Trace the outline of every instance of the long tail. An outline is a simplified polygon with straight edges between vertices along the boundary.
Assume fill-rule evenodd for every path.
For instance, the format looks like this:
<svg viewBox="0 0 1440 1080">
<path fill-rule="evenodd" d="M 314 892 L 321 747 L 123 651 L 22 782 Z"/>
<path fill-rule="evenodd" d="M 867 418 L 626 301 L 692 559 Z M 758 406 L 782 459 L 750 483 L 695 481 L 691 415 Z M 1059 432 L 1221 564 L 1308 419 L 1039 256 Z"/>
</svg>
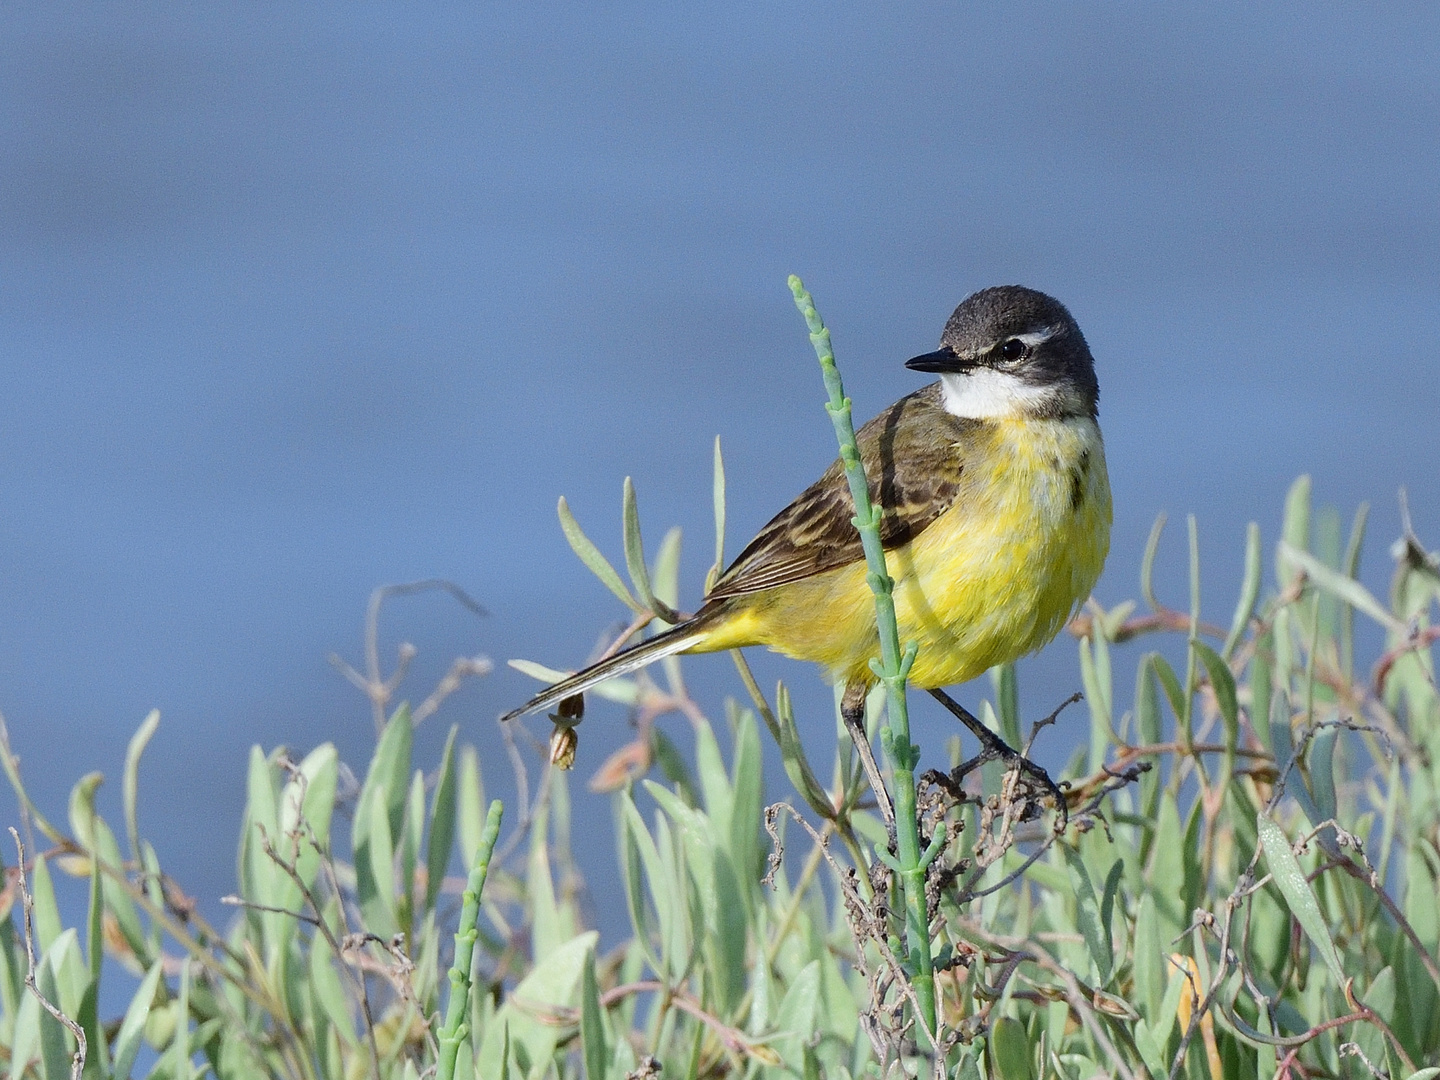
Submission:
<svg viewBox="0 0 1440 1080">
<path fill-rule="evenodd" d="M 607 679 L 626 674 L 666 657 L 683 651 L 701 642 L 709 634 L 713 620 L 703 612 L 654 637 L 633 646 L 561 680 L 535 696 L 525 704 L 502 717 L 503 722 L 551 707 L 563 699 L 580 693 Z"/>
</svg>

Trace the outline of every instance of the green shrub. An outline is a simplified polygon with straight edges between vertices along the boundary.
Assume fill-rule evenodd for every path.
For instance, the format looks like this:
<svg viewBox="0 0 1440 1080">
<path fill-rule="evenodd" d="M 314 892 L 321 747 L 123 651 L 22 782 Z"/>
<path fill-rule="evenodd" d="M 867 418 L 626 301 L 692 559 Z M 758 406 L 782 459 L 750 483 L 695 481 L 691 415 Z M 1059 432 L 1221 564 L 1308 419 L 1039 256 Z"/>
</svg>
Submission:
<svg viewBox="0 0 1440 1080">
<path fill-rule="evenodd" d="M 932 931 L 950 1075 L 1406 1076 L 1440 1063 L 1438 783 L 1440 779 L 1440 709 L 1430 648 L 1440 572 L 1411 534 L 1398 543 L 1391 603 L 1382 605 L 1355 580 L 1365 513 L 1344 546 L 1333 513 L 1310 525 L 1309 480 L 1300 480 L 1288 500 L 1271 593 L 1257 605 L 1262 564 L 1258 529 L 1250 532 L 1245 590 L 1228 631 L 1200 620 L 1197 585 L 1189 613 L 1159 605 L 1146 574 L 1147 614 L 1129 603 L 1077 619 L 1090 737 L 1069 768 L 1071 824 L 1058 839 L 987 764 L 978 786 L 954 792 L 936 775 L 921 785 L 924 832 L 949 827 L 945 853 L 931 874 Z M 840 724 L 828 787 L 800 748 L 784 688 L 763 711 L 726 704 L 729 754 L 672 669 L 663 687 L 642 676 L 609 687 L 645 717 L 625 761 L 666 777 L 621 783 L 614 795 L 618 854 L 633 937 L 599 954 L 572 849 L 567 774 L 548 767 L 502 843 L 482 903 L 471 1004 L 455 1075 L 596 1077 L 657 1076 L 853 1076 L 931 1068 L 904 1030 L 905 972 L 892 965 L 899 939 L 888 872 L 868 862 L 869 845 L 885 839 Z M 138 731 L 124 767 L 124 845 L 93 807 L 96 774 L 76 784 L 65 829 L 31 805 L 7 746 L 3 762 L 39 838 L 29 865 L 36 988 L 86 1035 L 85 1077 L 125 1076 L 148 1045 L 149 1076 L 419 1077 L 435 1065 L 459 885 L 443 877 L 457 847 L 468 871 L 482 828 L 481 754 L 452 737 L 428 776 L 411 761 L 411 715 L 402 705 L 385 726 L 361 786 L 347 794 L 333 746 L 296 760 L 253 750 L 237 872 L 243 906 L 227 929 L 211 927 L 164 872 L 136 826 L 136 769 L 157 717 Z M 26 937 L 13 873 L 0 933 L 0 1043 L 13 1075 L 66 1076 L 75 1038 L 26 988 Z M 805 815 L 762 807 L 761 716 L 776 730 Z M 1154 650 L 1139 656 L 1130 707 L 1121 707 L 1112 670 L 1116 644 L 1170 635 L 1186 649 L 1181 666 Z M 102 952 L 142 980 L 123 1017 L 98 1015 Z M 87 922 L 65 928 L 55 902 L 54 870 L 90 880 Z M 1013 672 L 999 672 L 985 718 L 1000 730 L 1015 730 Z M 688 716 L 696 740 L 688 762 L 652 721 L 666 707 Z M 1365 666 L 1355 658 L 1356 614 L 1384 629 L 1384 653 Z"/>
<path fill-rule="evenodd" d="M 98 773 L 76 783 L 63 828 L 31 802 L 6 739 L 0 756 L 34 840 L 0 898 L 0 1053 L 12 1077 L 126 1077 L 144 1060 L 148 1076 L 341 1080 L 542 1078 L 955 1076 L 961 1078 L 1440 1076 L 1440 705 L 1432 653 L 1440 564 L 1404 526 L 1388 605 L 1357 582 L 1366 511 L 1361 507 L 1345 541 L 1337 514 L 1313 515 L 1305 477 L 1290 491 L 1267 591 L 1259 528 L 1248 532 L 1244 584 L 1227 628 L 1202 620 L 1196 526 L 1190 519 L 1190 605 L 1179 611 L 1159 603 L 1151 579 L 1163 518 L 1144 553 L 1140 605 L 1090 606 L 1075 622 L 1089 733 L 1065 769 L 1067 813 L 1044 804 L 1043 789 L 993 761 L 965 774 L 957 737 L 948 748 L 951 769 L 919 776 L 914 838 L 935 857 L 922 870 L 923 900 L 898 888 L 896 854 L 842 721 L 828 770 L 807 759 L 784 684 L 768 700 L 736 653 L 749 704 L 725 702 L 725 740 L 686 690 L 677 658 L 598 690 L 635 708 L 638 734 L 591 782 L 611 792 L 629 939 L 601 953 L 572 847 L 568 774 L 542 760 L 537 782 L 512 730 L 486 741 L 484 760 L 516 769 L 520 797 L 495 853 L 497 812 L 485 820 L 480 751 L 451 735 L 432 771 L 412 760 L 412 727 L 482 661 L 461 661 L 421 708 L 388 710 L 399 674 L 382 680 L 373 648 L 380 592 L 370 610 L 368 674 L 348 673 L 369 695 L 380 731 L 364 781 L 353 786 L 329 743 L 294 761 L 284 750 L 251 751 L 231 925 L 213 927 L 165 872 L 137 826 L 137 765 L 159 721 L 153 713 L 133 738 L 123 771 L 124 847 L 93 805 Z M 672 531 L 648 565 L 628 480 L 623 509 L 628 588 L 561 504 L 561 524 L 577 553 L 633 612 L 627 636 L 676 617 L 679 532 Z M 1022 734 L 1014 669 L 998 669 L 983 720 L 1015 745 Z M 52 877 L 54 869 L 90 882 L 85 925 L 64 927 Z M 798 799 L 764 807 L 762 721 Z M 117 965 L 140 981 L 123 1016 L 100 1015 L 100 981 L 121 978 Z M 1380 627 L 1384 650 L 1367 665 L 1356 659 L 1356 616 Z M 696 748 L 688 759 L 655 721 L 668 712 L 688 719 Z M 1142 640 L 1169 648 L 1140 654 L 1132 676 L 1115 678 L 1116 645 Z M 937 1029 L 930 1035 L 921 980 L 920 947 L 933 963 Z M 551 756 L 573 754 L 579 715 L 558 721 Z M 716 445 L 716 567 L 723 563 L 723 470 Z M 930 920 L 925 942 L 907 940 L 906 913 Z M 880 725 L 881 693 L 866 713 L 871 736 Z M 556 672 L 517 660 L 517 668 L 550 680 Z M 445 876 L 458 860 L 469 881 Z"/>
</svg>

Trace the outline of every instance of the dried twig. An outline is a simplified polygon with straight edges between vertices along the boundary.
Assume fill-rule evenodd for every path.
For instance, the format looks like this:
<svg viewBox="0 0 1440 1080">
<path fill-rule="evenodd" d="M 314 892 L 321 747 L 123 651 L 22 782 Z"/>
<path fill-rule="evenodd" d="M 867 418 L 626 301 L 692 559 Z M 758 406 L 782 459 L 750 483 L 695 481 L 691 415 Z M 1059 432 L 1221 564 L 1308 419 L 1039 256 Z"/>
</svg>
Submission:
<svg viewBox="0 0 1440 1080">
<path fill-rule="evenodd" d="M 639 993 L 654 992 L 665 994 L 668 1002 L 702 1022 L 713 1031 L 730 1052 L 754 1059 L 765 1065 L 779 1065 L 779 1059 L 774 1053 L 760 1048 L 760 1044 L 752 1041 L 740 1030 L 726 1024 L 692 997 L 657 980 L 641 980 L 614 987 L 599 996 L 602 1009 L 608 1009 L 626 997 Z"/>
<path fill-rule="evenodd" d="M 1189 634 L 1191 627 L 1190 613 L 1170 608 L 1161 608 L 1151 614 L 1129 617 L 1119 626 L 1110 641 L 1116 645 L 1146 634 L 1169 631 Z M 1067 624 L 1066 629 L 1075 639 L 1088 637 L 1093 633 L 1095 620 L 1092 613 L 1084 612 L 1078 614 Z M 1226 630 L 1212 624 L 1201 622 L 1198 629 L 1205 635 L 1223 641 L 1227 635 Z"/>
<path fill-rule="evenodd" d="M 897 1053 L 906 1030 L 922 1017 L 918 1001 L 903 964 L 890 948 L 888 918 L 890 913 L 883 900 L 884 892 L 878 890 L 872 902 L 867 904 L 854 884 L 852 870 L 846 870 L 829 852 L 828 837 L 822 835 L 788 802 L 778 802 L 766 807 L 764 818 L 767 832 L 776 838 L 775 822 L 780 812 L 787 812 L 809 835 L 835 873 L 856 945 L 856 965 L 871 987 L 871 998 L 867 1028 L 874 1043 L 877 1029 L 883 1033 L 889 1050 Z M 912 1006 L 912 1019 L 900 1025 L 898 1008 L 891 1011 L 891 1016 L 882 1016 L 884 997 L 892 985 L 898 988 L 900 996 Z M 874 946 L 884 962 L 884 970 L 870 971 L 865 963 L 865 945 L 867 941 Z M 944 1046 L 936 1038 L 936 1034 L 922 1027 L 926 1047 Z M 935 1055 L 936 1069 L 943 1071 L 944 1054 Z M 885 1048 L 877 1045 L 877 1056 L 886 1057 Z"/>
<path fill-rule="evenodd" d="M 333 955 L 345 960 L 342 942 L 352 939 L 343 901 L 337 905 L 342 935 L 339 939 L 322 916 L 322 905 L 299 873 L 296 865 L 302 838 L 318 856 L 334 895 L 342 897 L 330 852 L 321 844 L 303 810 L 308 778 L 288 757 L 281 755 L 280 764 L 297 784 L 296 805 L 296 825 L 288 832 L 292 854 L 288 860 L 280 856 L 263 826 L 257 823 L 263 851 L 295 884 L 313 915 L 293 912 L 284 912 L 316 927 L 325 939 Z M 365 1033 L 371 1049 L 371 1074 L 379 1080 L 380 1055 L 368 984 L 364 975 L 352 972 L 349 966 L 342 964 L 340 969 L 353 979 L 365 1022 Z"/>
<path fill-rule="evenodd" d="M 446 698 L 460 688 L 466 678 L 488 676 L 493 670 L 493 662 L 486 656 L 477 656 L 472 658 L 460 657 L 454 660 L 450 669 L 442 678 L 431 693 L 412 713 L 412 723 L 417 726 L 424 720 L 435 713 Z"/>
<path fill-rule="evenodd" d="M 72 1057 L 71 1070 L 71 1080 L 79 1080 L 85 1064 L 88 1046 L 85 1033 L 78 1023 L 66 1015 L 40 991 L 36 979 L 36 965 L 33 941 L 33 899 L 28 889 L 25 873 L 26 861 L 25 848 L 16 829 L 12 826 L 8 829 L 17 849 L 17 878 L 22 904 L 27 966 L 24 984 L 48 1013 L 58 1022 L 70 1031 L 76 1042 L 76 1049 Z"/>
<path fill-rule="evenodd" d="M 427 579 L 419 581 L 383 586 L 373 590 L 367 608 L 364 649 L 366 672 L 362 674 L 336 654 L 329 655 L 330 662 L 370 699 L 376 733 L 382 732 L 387 720 L 387 707 L 417 652 L 412 644 L 403 643 L 399 646 L 396 667 L 388 679 L 381 675 L 378 644 L 378 621 L 381 606 L 387 598 L 437 590 L 446 592 L 467 609 L 482 617 L 488 612 L 456 584 L 444 579 Z"/>
</svg>

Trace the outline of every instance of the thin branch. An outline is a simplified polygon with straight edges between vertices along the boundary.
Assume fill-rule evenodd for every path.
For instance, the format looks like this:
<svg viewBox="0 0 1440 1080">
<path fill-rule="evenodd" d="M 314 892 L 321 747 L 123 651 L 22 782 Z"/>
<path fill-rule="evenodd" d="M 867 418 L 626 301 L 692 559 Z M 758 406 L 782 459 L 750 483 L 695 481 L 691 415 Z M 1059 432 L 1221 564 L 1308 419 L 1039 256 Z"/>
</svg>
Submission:
<svg viewBox="0 0 1440 1080">
<path fill-rule="evenodd" d="M 513 731 L 517 729 L 523 732 L 534 741 L 523 725 L 523 719 L 499 724 L 503 742 L 515 776 L 519 806 L 519 819 L 514 829 L 503 844 L 499 845 L 492 857 L 492 864 L 498 866 L 509 858 L 528 834 L 533 823 L 536 807 L 547 801 L 554 769 L 546 755 L 542 768 L 540 780 L 532 800 L 529 793 L 528 772 L 519 749 L 515 742 Z"/>
<path fill-rule="evenodd" d="M 370 698 L 376 733 L 384 730 L 388 704 L 415 654 L 414 646 L 407 643 L 400 645 L 396 669 L 388 679 L 381 676 L 378 642 L 378 622 L 381 605 L 391 596 L 405 596 L 427 591 L 444 591 L 475 615 L 484 616 L 489 613 L 457 584 L 445 579 L 426 579 L 419 581 L 381 586 L 372 591 L 367 607 L 364 647 L 366 673 L 361 674 L 337 655 L 331 654 L 330 661 L 355 685 Z"/>
<path fill-rule="evenodd" d="M 1378 696 L 1383 693 L 1386 680 L 1395 663 L 1402 657 L 1410 653 L 1426 648 L 1440 640 L 1440 625 L 1433 625 L 1425 628 L 1415 627 L 1409 639 L 1392 648 L 1382 655 L 1375 668 L 1372 677 L 1373 692 Z"/>
<path fill-rule="evenodd" d="M 300 922 L 322 929 L 324 925 L 323 921 L 304 912 L 291 909 L 268 905 L 246 900 L 234 894 L 228 894 L 219 898 L 219 902 L 224 905 L 238 907 L 259 912 L 278 914 L 293 918 Z"/>
<path fill-rule="evenodd" d="M 494 664 L 488 657 L 478 656 L 471 658 L 461 657 L 454 660 L 450 669 L 431 693 L 412 713 L 412 724 L 417 726 L 436 711 L 448 696 L 458 690 L 466 678 L 488 676 L 493 670 Z"/>
<path fill-rule="evenodd" d="M 730 1052 L 756 1058 L 763 1064 L 774 1064 L 773 1055 L 757 1053 L 755 1048 L 758 1044 L 751 1041 L 739 1030 L 726 1024 L 683 991 L 667 987 L 665 983 L 655 980 L 641 980 L 614 987 L 600 996 L 601 1009 L 607 1009 L 628 996 L 648 992 L 658 992 L 666 995 L 668 1002 L 711 1028 Z"/>
<path fill-rule="evenodd" d="M 874 925 L 876 920 L 851 880 L 850 876 L 829 851 L 828 838 L 823 836 L 789 802 L 778 802 L 767 807 L 765 813 L 767 828 L 774 835 L 772 822 L 782 810 L 787 812 L 809 835 L 835 873 L 857 944 L 857 965 L 863 971 L 863 941 L 868 940 L 874 944 L 899 987 L 901 994 L 914 1008 L 913 1018 L 919 1025 L 930 1047 L 938 1046 L 935 1035 L 925 1026 L 918 999 L 907 975 L 905 967 L 890 947 L 888 929 L 884 924 Z M 881 1001 L 872 997 L 872 1006 L 881 1007 Z M 877 893 L 876 902 L 881 902 Z"/>
<path fill-rule="evenodd" d="M 33 941 L 33 899 L 28 889 L 25 873 L 26 859 L 24 846 L 16 829 L 12 826 L 9 831 L 16 846 L 18 855 L 17 878 L 22 904 L 27 967 L 24 983 L 40 1004 L 54 1019 L 68 1029 L 76 1041 L 76 1049 L 72 1057 L 71 1070 L 71 1080 L 80 1080 L 87 1056 L 87 1041 L 85 1033 L 77 1022 L 66 1015 L 39 990 L 35 975 L 36 965 Z M 25 1063 L 20 1063 L 22 1070 Z M 186 1018 L 181 1018 L 183 1024 Z"/>
<path fill-rule="evenodd" d="M 350 931 L 338 882 L 334 876 L 333 860 L 328 850 L 320 844 L 312 826 L 302 813 L 308 780 L 303 771 L 282 754 L 280 763 L 297 783 L 298 788 L 295 805 L 296 823 L 289 834 L 292 844 L 292 858 L 287 860 L 280 857 L 263 825 L 257 823 L 263 852 L 291 879 L 314 914 L 312 918 L 299 913 L 285 912 L 313 925 L 321 932 L 336 959 L 345 959 L 342 940 L 348 941 L 354 936 Z M 331 884 L 341 922 L 343 938 L 338 940 L 322 916 L 322 908 L 312 889 L 300 875 L 296 866 L 302 837 L 317 854 Z M 379 1080 L 380 1055 L 367 982 L 363 974 L 356 974 L 342 963 L 341 970 L 347 972 L 356 984 L 365 1022 L 366 1035 L 371 1047 L 371 1073 Z"/>
<path fill-rule="evenodd" d="M 1124 621 L 1109 640 L 1116 645 L 1146 634 L 1169 631 L 1189 634 L 1191 629 L 1191 615 L 1187 612 L 1163 607 L 1153 613 L 1129 618 Z M 1078 614 L 1067 624 L 1066 629 L 1075 638 L 1089 637 L 1094 631 L 1094 616 L 1086 611 Z M 1200 622 L 1199 631 L 1209 637 L 1224 641 L 1227 635 L 1226 630 L 1212 624 Z"/>
</svg>

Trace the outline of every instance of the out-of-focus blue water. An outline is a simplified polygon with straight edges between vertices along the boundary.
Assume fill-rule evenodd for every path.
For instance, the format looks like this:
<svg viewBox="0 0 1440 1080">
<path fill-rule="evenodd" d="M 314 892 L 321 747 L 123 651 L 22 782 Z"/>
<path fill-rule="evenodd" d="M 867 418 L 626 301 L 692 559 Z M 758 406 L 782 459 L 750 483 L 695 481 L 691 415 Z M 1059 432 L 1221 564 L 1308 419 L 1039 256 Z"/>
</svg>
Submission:
<svg viewBox="0 0 1440 1080">
<path fill-rule="evenodd" d="M 560 493 L 617 561 L 621 478 L 634 476 L 651 544 L 673 523 L 687 530 L 684 603 L 694 605 L 710 556 L 710 440 L 722 436 L 729 470 L 731 553 L 834 457 L 821 384 L 784 275 L 801 273 L 831 324 L 846 382 L 862 419 L 921 383 L 901 362 L 933 347 L 951 307 L 976 287 L 1016 281 L 1054 292 L 1074 310 L 1096 353 L 1117 519 L 1102 601 L 1134 595 L 1141 547 L 1156 512 L 1173 513 L 1161 588 L 1183 602 L 1183 514 L 1200 516 L 1209 618 L 1229 621 L 1247 520 L 1275 539 L 1284 490 L 1298 472 L 1315 474 L 1317 502 L 1374 504 L 1366 581 L 1383 590 L 1399 485 L 1408 485 L 1420 535 L 1440 545 L 1437 342 L 1440 319 L 1440 12 L 1424 3 L 1377 8 L 1001 4 L 982 11 L 950 5 L 518 5 L 8 4 L 0 22 L 0 703 L 38 799 L 58 818 L 69 783 L 93 768 L 118 778 L 125 740 L 151 706 L 163 713 L 141 815 L 170 871 L 206 902 L 231 889 L 247 747 L 332 741 L 360 769 L 372 743 L 366 704 L 325 660 L 331 649 L 359 662 L 364 601 L 378 583 L 452 578 L 491 610 L 482 621 L 436 595 L 396 601 L 383 622 L 387 655 L 402 638 L 422 648 L 410 685 L 421 698 L 455 655 L 527 656 L 561 666 L 581 663 L 618 607 L 569 553 L 553 516 Z M 430 766 L 451 720 L 481 747 L 491 788 L 509 790 L 493 721 L 534 687 L 506 669 L 461 691 L 421 732 L 416 760 Z M 1037 710 L 1079 686 L 1072 645 L 1063 643 L 1023 667 L 1023 700 Z M 830 740 L 829 695 L 809 669 L 761 659 L 762 674 L 791 681 L 816 748 Z M 576 790 L 578 812 L 597 841 L 585 869 L 613 896 L 606 801 Z M 687 660 L 692 686 L 714 716 L 736 685 L 728 659 Z M 582 746 L 582 776 L 627 736 L 620 711 L 595 709 Z M 917 730 L 937 752 L 949 723 L 923 704 Z"/>
</svg>

